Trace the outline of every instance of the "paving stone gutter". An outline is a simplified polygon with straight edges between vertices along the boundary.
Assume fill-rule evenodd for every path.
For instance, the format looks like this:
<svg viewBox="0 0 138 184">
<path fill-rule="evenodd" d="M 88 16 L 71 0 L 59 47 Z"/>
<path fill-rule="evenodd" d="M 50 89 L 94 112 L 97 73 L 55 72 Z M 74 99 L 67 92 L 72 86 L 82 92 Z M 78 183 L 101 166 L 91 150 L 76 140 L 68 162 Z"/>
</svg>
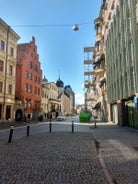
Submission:
<svg viewBox="0 0 138 184">
<path fill-rule="evenodd" d="M 95 134 L 93 132 L 94 141 L 97 152 L 98 157 L 102 168 L 106 178 L 109 183 L 110 184 L 117 184 L 117 182 L 112 176 L 110 172 L 105 163 L 104 159 L 102 157 L 100 150 L 100 143 L 101 142 L 97 141 Z"/>
</svg>

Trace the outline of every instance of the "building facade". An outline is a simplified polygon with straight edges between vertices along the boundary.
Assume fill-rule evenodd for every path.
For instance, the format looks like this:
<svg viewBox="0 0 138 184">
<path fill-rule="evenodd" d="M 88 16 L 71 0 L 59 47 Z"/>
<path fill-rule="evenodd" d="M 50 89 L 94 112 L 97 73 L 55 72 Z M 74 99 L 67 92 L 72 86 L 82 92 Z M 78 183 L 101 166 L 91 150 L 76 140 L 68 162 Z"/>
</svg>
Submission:
<svg viewBox="0 0 138 184">
<path fill-rule="evenodd" d="M 42 114 L 44 119 L 48 119 L 51 118 L 55 119 L 61 111 L 61 99 L 59 98 L 58 87 L 57 87 L 55 82 L 48 82 L 48 81 L 45 77 L 45 75 L 42 81 Z"/>
<path fill-rule="evenodd" d="M 55 82 L 50 82 L 49 84 L 48 82 L 49 92 L 49 98 L 48 105 L 49 113 L 53 114 L 52 115 L 52 118 L 56 118 L 61 111 L 61 99 L 59 98 L 58 89 L 58 88 Z"/>
<path fill-rule="evenodd" d="M 41 97 L 42 79 L 42 72 L 40 63 L 39 58 L 39 56 L 37 52 L 37 47 L 35 43 L 35 39 L 33 36 L 31 42 L 18 44 L 17 49 L 17 56 L 16 75 L 16 100 L 22 101 L 24 104 L 24 112 L 20 114 L 20 116 L 24 116 L 28 119 L 38 119 L 39 116 L 41 112 L 41 101 L 42 95 Z M 19 113 L 21 111 L 18 111 L 18 115 Z"/>
<path fill-rule="evenodd" d="M 69 114 L 73 114 L 75 109 L 74 110 L 75 106 L 75 95 L 70 85 L 66 85 L 64 89 L 64 92 L 69 99 L 69 107 L 67 108 L 71 109 L 65 112 L 68 112 Z"/>
<path fill-rule="evenodd" d="M 106 43 L 106 51 L 107 73 L 108 100 L 111 105 L 111 111 L 112 113 L 111 120 L 122 125 L 127 125 L 138 129 L 138 113 L 137 109 L 138 87 L 138 51 L 137 53 L 138 47 L 138 33 L 137 35 L 138 26 L 137 28 L 138 22 L 138 2 L 135 0 L 126 0 L 125 3 L 121 0 L 118 0 L 118 4 L 116 8 L 116 12 L 114 16 L 113 21 L 111 24 L 111 27 L 107 36 Z"/>
<path fill-rule="evenodd" d="M 43 119 L 48 119 L 49 107 L 48 105 L 49 101 L 49 92 L 48 81 L 45 77 L 44 75 L 44 78 L 42 80 L 42 111 Z"/>
<path fill-rule="evenodd" d="M 99 17 L 94 21 L 96 33 L 95 53 L 94 54 L 94 63 L 93 61 L 94 68 L 93 72 L 94 76 L 93 80 L 93 84 L 95 84 L 96 93 L 95 98 L 97 98 L 97 104 L 95 104 L 93 108 L 101 114 L 101 119 L 105 121 L 110 121 L 111 119 L 111 112 L 110 105 L 108 101 L 107 94 L 108 94 L 107 91 L 111 89 L 107 88 L 107 71 L 106 52 L 105 54 L 106 47 L 105 49 L 106 41 L 107 37 L 116 12 L 116 8 L 118 5 L 118 1 L 110 0 L 103 0 L 102 3 L 100 10 Z"/>
<path fill-rule="evenodd" d="M 59 97 L 61 100 L 61 107 L 60 111 L 62 114 L 69 115 L 73 114 L 74 112 L 75 104 L 74 106 L 75 102 L 75 95 L 70 85 L 68 85 L 64 87 L 64 83 L 63 82 L 60 78 L 59 76 L 59 78 L 56 82 L 56 86 L 58 87 L 58 91 Z"/>
<path fill-rule="evenodd" d="M 13 29 L 11 29 L 1 18 L 0 20 L 0 120 L 3 121 L 10 119 L 13 120 L 15 117 L 15 111 L 14 107 L 15 103 L 15 87 L 16 79 L 15 81 L 16 75 L 16 61 L 17 43 L 18 39 L 19 41 L 19 36 L 15 33 Z"/>
</svg>

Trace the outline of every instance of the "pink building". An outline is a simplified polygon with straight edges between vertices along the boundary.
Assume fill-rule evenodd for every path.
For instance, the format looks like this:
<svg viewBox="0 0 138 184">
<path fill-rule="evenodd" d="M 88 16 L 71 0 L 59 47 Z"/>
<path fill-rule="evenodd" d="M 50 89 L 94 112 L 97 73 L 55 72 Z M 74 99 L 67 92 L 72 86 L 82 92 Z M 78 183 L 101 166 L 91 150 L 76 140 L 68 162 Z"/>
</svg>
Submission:
<svg viewBox="0 0 138 184">
<path fill-rule="evenodd" d="M 39 60 L 39 56 L 37 52 L 37 47 L 35 44 L 35 39 L 33 36 L 31 41 L 28 43 L 17 44 L 17 57 L 16 76 L 16 93 L 15 91 L 16 100 L 22 101 L 24 104 L 24 112 L 22 112 L 19 108 L 16 112 L 16 118 L 18 114 L 22 119 L 24 115 L 25 116 L 29 119 L 38 119 L 38 117 L 41 111 L 41 92 L 42 76 L 42 72 Z"/>
</svg>

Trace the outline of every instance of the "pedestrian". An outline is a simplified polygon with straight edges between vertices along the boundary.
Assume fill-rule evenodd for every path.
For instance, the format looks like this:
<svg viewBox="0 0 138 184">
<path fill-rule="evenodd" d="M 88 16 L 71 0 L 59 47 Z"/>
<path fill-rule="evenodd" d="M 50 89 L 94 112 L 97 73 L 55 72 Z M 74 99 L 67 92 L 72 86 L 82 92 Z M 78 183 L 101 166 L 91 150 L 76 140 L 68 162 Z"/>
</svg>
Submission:
<svg viewBox="0 0 138 184">
<path fill-rule="evenodd" d="M 24 117 L 24 121 L 26 124 L 26 119 L 27 119 L 25 114 Z"/>
</svg>

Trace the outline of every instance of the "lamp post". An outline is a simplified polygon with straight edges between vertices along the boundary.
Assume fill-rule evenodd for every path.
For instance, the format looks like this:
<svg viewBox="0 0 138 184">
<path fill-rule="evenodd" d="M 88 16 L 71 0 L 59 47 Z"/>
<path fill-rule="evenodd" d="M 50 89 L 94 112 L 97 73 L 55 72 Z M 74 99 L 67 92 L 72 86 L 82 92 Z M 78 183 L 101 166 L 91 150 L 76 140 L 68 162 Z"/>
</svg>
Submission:
<svg viewBox="0 0 138 184">
<path fill-rule="evenodd" d="M 79 26 L 76 24 L 75 25 L 74 24 L 72 28 L 74 31 L 78 31 L 79 30 Z"/>
</svg>

